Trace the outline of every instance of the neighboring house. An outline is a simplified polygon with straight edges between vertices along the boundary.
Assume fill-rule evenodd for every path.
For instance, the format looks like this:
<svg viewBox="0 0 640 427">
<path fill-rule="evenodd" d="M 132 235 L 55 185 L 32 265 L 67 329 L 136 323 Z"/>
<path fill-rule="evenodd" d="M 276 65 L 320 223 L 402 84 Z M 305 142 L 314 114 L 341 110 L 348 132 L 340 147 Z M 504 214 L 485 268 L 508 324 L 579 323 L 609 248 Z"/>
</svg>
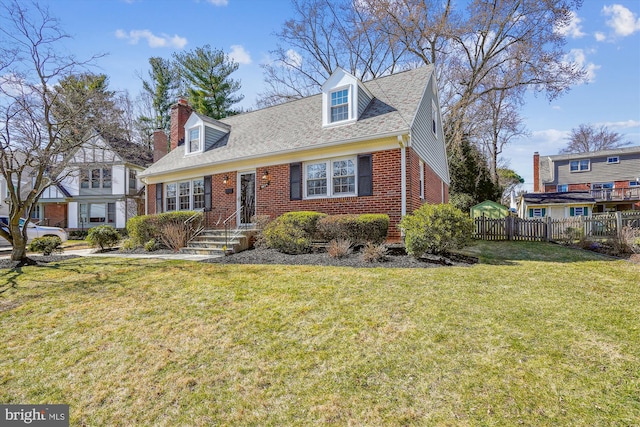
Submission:
<svg viewBox="0 0 640 427">
<path fill-rule="evenodd" d="M 593 213 L 596 202 L 589 192 L 582 192 L 576 191 L 560 193 L 556 192 L 538 193 L 526 193 L 520 196 L 520 200 L 518 214 L 519 218 L 541 218 L 548 217 L 556 219 L 584 216 L 589 216 Z"/>
<path fill-rule="evenodd" d="M 127 220 L 131 217 L 144 213 L 144 187 L 138 176 L 151 161 L 151 153 L 138 145 L 126 141 L 106 138 L 97 134 L 73 153 L 70 161 L 59 184 L 48 187 L 41 196 L 32 216 L 43 225 L 57 226 L 72 229 L 85 229 L 100 225 L 110 225 L 117 228 L 124 228 Z"/>
<path fill-rule="evenodd" d="M 630 210 L 640 210 L 640 146 L 635 146 L 615 149 L 576 154 L 565 154 L 549 156 L 541 156 L 536 152 L 533 157 L 534 165 L 534 193 L 570 193 L 578 191 L 587 191 L 595 200 L 594 213 Z"/>
<path fill-rule="evenodd" d="M 178 210 L 204 210 L 217 221 L 230 218 L 233 226 L 249 224 L 255 215 L 267 215 L 274 218 L 288 211 L 312 210 L 329 214 L 362 213 L 387 213 L 390 217 L 389 239 L 401 238 L 397 225 L 403 215 L 411 212 L 424 203 L 442 203 L 448 201 L 449 176 L 434 67 L 428 66 L 376 79 L 364 83 L 342 69 L 336 70 L 323 86 L 320 94 L 279 105 L 217 120 L 193 112 L 183 99 L 172 108 L 171 138 L 172 150 L 140 175 L 147 186 L 147 210 L 149 214 Z"/>
</svg>

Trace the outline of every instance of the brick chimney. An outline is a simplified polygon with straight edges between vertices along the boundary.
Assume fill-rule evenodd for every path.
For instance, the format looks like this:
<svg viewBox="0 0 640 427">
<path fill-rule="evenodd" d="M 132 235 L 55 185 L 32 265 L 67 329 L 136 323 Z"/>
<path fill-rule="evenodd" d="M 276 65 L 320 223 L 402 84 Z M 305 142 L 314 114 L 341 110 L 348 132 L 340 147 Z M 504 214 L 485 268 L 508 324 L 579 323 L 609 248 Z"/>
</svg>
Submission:
<svg viewBox="0 0 640 427">
<path fill-rule="evenodd" d="M 176 104 L 171 107 L 171 133 L 170 138 L 171 150 L 174 150 L 178 146 L 184 144 L 185 135 L 185 131 L 184 127 L 192 111 L 192 109 L 185 98 L 180 98 Z"/>
<path fill-rule="evenodd" d="M 168 153 L 169 148 L 168 143 L 168 139 L 166 133 L 160 129 L 156 129 L 153 134 L 153 163 L 157 162 L 161 158 Z"/>
<path fill-rule="evenodd" d="M 538 152 L 534 152 L 533 159 L 533 182 L 534 180 L 533 192 L 536 193 L 540 192 L 540 156 Z"/>
</svg>

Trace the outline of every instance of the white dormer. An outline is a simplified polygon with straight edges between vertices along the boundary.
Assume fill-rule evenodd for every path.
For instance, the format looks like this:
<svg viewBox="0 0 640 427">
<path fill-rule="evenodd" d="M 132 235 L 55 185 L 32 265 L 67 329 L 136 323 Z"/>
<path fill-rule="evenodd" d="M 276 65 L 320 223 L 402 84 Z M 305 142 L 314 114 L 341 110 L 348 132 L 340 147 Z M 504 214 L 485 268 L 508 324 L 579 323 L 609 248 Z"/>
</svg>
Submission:
<svg viewBox="0 0 640 427">
<path fill-rule="evenodd" d="M 201 153 L 215 146 L 222 138 L 228 134 L 230 130 L 230 126 L 217 120 L 193 112 L 189 117 L 184 126 L 185 134 L 185 155 L 191 155 Z"/>
<path fill-rule="evenodd" d="M 322 114 L 323 126 L 331 126 L 347 124 L 357 121 L 370 102 L 374 97 L 357 78 L 343 69 L 339 67 L 322 86 L 322 97 L 323 107 Z"/>
</svg>

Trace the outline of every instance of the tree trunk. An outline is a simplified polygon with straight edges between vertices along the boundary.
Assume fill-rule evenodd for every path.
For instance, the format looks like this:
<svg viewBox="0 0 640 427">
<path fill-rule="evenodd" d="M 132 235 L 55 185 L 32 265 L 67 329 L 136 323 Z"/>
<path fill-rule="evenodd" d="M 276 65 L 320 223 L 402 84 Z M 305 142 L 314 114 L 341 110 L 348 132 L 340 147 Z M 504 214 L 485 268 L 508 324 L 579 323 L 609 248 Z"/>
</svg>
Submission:
<svg viewBox="0 0 640 427">
<path fill-rule="evenodd" d="M 28 259 L 26 253 L 26 239 L 24 239 L 21 233 L 12 233 L 13 237 L 11 257 L 11 261 L 20 261 L 24 262 Z"/>
</svg>

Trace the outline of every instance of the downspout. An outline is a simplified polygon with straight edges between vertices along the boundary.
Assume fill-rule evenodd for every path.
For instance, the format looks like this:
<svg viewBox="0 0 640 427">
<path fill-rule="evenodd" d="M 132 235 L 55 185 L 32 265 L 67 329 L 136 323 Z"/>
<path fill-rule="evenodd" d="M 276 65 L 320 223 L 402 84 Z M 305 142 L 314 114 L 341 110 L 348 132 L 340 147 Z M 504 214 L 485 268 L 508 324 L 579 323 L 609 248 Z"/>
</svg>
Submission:
<svg viewBox="0 0 640 427">
<path fill-rule="evenodd" d="M 407 194 L 406 177 L 407 172 L 406 169 L 407 168 L 406 161 L 406 145 L 404 139 L 402 135 L 398 135 L 397 137 L 401 150 L 401 217 L 406 216 Z"/>
<path fill-rule="evenodd" d="M 145 188 L 145 195 L 144 199 L 145 211 L 145 215 L 148 215 L 148 196 L 149 198 L 148 189 L 148 185 L 145 177 L 144 177 L 139 180 L 144 184 Z"/>
</svg>

